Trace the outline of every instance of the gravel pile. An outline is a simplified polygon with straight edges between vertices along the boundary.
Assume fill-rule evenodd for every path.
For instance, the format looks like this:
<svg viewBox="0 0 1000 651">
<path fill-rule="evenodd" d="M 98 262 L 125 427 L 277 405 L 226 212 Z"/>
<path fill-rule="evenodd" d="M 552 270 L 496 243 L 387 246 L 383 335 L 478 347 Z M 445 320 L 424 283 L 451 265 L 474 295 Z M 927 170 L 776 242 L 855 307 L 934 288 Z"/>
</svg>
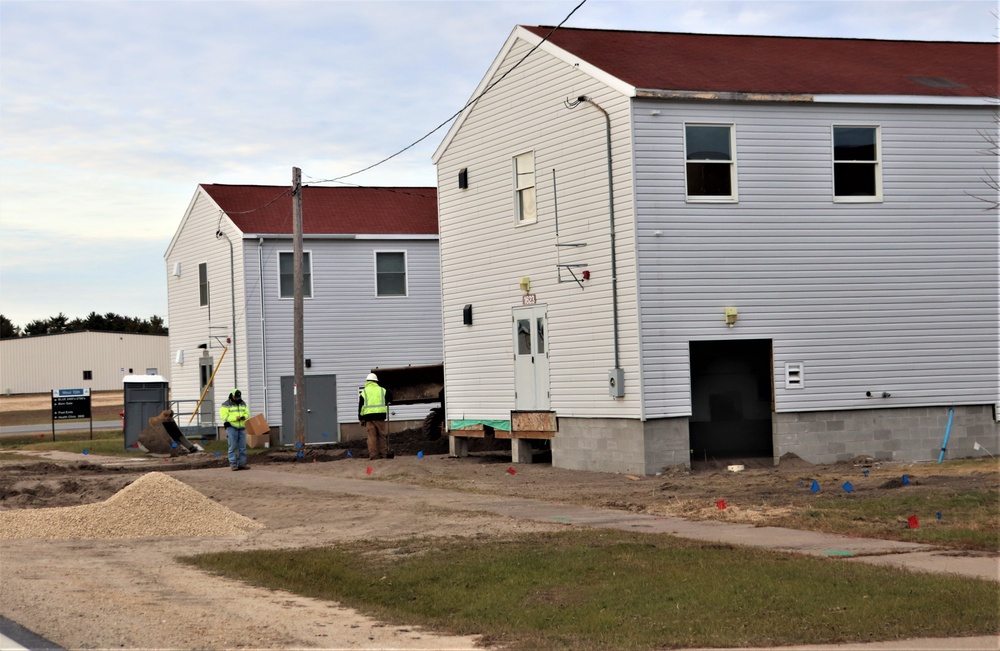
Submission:
<svg viewBox="0 0 1000 651">
<path fill-rule="evenodd" d="M 187 485 L 161 472 L 152 472 L 145 475 L 103 502 L 81 506 L 0 511 L 0 539 L 94 539 L 165 537 L 202 537 L 240 535 L 259 529 L 264 526 L 211 500 Z"/>
</svg>

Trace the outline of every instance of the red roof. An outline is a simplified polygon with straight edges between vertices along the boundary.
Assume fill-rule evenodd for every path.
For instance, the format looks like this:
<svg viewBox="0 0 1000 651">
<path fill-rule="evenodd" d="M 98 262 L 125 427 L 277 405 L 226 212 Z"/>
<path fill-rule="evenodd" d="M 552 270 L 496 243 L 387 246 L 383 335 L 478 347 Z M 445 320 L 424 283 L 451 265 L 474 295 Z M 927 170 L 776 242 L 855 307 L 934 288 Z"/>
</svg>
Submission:
<svg viewBox="0 0 1000 651">
<path fill-rule="evenodd" d="M 638 89 L 754 93 L 965 96 L 970 97 L 997 97 L 999 43 L 902 41 L 824 38 L 713 35 L 560 28 L 548 38 L 552 43 Z M 552 27 L 524 26 L 530 32 L 544 38 Z"/>
<path fill-rule="evenodd" d="M 302 191 L 303 233 L 335 235 L 362 234 L 438 234 L 436 188 L 422 187 L 322 187 L 305 186 Z M 292 203 L 290 187 L 271 186 L 202 184 L 201 188 L 215 201 L 243 233 L 266 234 L 292 234 Z"/>
</svg>

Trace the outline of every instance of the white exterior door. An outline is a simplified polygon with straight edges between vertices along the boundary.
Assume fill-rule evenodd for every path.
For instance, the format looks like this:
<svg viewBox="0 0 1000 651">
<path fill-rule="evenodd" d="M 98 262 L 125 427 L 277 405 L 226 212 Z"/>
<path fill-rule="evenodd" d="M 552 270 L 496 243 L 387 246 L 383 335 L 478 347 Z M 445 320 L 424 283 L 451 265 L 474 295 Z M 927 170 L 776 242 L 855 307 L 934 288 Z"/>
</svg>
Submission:
<svg viewBox="0 0 1000 651">
<path fill-rule="evenodd" d="M 513 308 L 514 359 L 515 367 L 515 411 L 548 410 L 550 406 L 549 395 L 549 376 L 547 334 L 546 305 L 534 305 L 536 306 Z"/>
</svg>

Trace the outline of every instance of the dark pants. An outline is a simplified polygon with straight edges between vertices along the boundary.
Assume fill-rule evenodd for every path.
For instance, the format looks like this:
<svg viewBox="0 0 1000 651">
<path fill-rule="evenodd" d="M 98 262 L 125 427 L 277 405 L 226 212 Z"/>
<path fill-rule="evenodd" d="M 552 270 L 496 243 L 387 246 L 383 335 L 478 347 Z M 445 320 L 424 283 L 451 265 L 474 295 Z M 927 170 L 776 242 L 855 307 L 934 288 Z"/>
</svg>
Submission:
<svg viewBox="0 0 1000 651">
<path fill-rule="evenodd" d="M 387 425 L 387 421 L 380 421 L 368 420 L 366 422 L 368 451 L 370 459 L 379 459 L 388 458 L 388 446 Z"/>
</svg>

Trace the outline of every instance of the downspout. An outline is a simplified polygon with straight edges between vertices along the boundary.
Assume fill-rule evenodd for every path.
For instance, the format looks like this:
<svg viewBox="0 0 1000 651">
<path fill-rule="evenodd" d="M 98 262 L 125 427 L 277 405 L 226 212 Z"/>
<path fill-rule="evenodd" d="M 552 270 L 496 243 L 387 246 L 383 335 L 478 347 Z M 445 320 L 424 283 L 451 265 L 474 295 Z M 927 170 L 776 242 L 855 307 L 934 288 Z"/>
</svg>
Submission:
<svg viewBox="0 0 1000 651">
<path fill-rule="evenodd" d="M 268 417 L 268 409 L 267 392 L 268 388 L 267 381 L 266 346 L 266 323 L 264 306 L 263 273 L 263 253 L 262 249 L 264 241 L 263 237 L 259 237 L 258 242 L 258 255 L 259 277 L 260 297 L 260 326 L 262 361 L 262 389 L 265 421 Z"/>
<path fill-rule="evenodd" d="M 239 387 L 237 359 L 236 314 L 235 291 L 235 280 L 234 251 L 232 242 L 228 235 L 220 229 L 216 233 L 216 238 L 224 237 L 226 238 L 230 248 L 231 284 L 232 329 L 232 338 L 233 360 L 234 372 L 233 387 Z"/>
<path fill-rule="evenodd" d="M 564 104 L 571 109 L 584 102 L 588 102 L 604 115 L 606 122 L 606 145 L 607 151 L 608 185 L 610 230 L 610 252 L 613 313 L 614 363 L 614 370 L 620 369 L 619 341 L 619 327 L 617 287 L 616 247 L 612 159 L 611 121 L 609 113 L 588 96 L 580 96 L 574 101 L 568 101 Z"/>
</svg>

